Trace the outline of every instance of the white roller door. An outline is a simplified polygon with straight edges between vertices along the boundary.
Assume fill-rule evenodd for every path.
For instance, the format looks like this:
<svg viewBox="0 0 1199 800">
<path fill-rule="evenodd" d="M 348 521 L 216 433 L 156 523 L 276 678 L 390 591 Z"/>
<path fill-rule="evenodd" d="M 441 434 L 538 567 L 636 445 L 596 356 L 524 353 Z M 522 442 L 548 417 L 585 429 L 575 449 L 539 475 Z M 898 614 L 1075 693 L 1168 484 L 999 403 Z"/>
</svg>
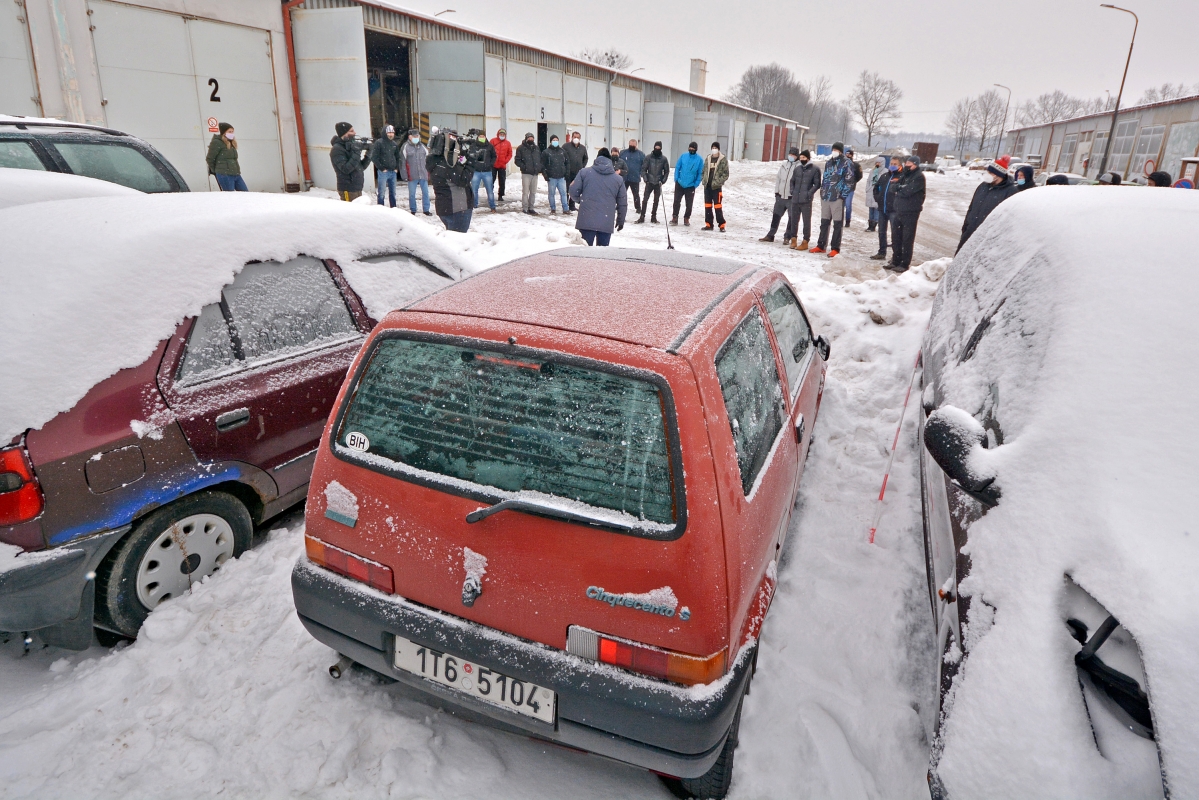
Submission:
<svg viewBox="0 0 1199 800">
<path fill-rule="evenodd" d="M 642 132 L 641 91 L 626 88 L 624 95 L 624 126 L 628 138 L 636 138 L 639 142 L 643 139 Z"/>
<path fill-rule="evenodd" d="M 525 134 L 529 132 L 537 133 L 536 123 L 538 118 L 536 69 L 527 65 L 507 60 L 506 85 L 506 108 L 509 138 L 516 146 L 522 141 Z"/>
<path fill-rule="evenodd" d="M 564 122 L 569 134 L 578 131 L 586 140 L 587 114 L 587 79 L 566 75 L 563 81 L 563 94 Z"/>
<path fill-rule="evenodd" d="M 591 153 L 591 160 L 593 161 L 599 149 L 608 146 L 607 135 L 607 84 L 602 82 L 587 80 L 587 144 Z"/>
<path fill-rule="evenodd" d="M 291 11 L 296 67 L 311 176 L 315 186 L 336 190 L 336 177 L 329 158 L 337 121 L 349 121 L 360 135 L 369 135 L 370 121 L 365 41 L 361 6 L 347 8 L 314 10 L 295 9 Z"/>
<path fill-rule="evenodd" d="M 704 153 L 709 152 L 712 142 L 717 140 L 717 120 L 718 116 L 715 112 L 695 111 L 693 119 L 693 139 L 699 143 L 699 152 Z"/>
<path fill-rule="evenodd" d="M 644 107 L 645 123 L 646 151 L 650 151 L 656 142 L 662 141 L 664 155 L 673 163 L 673 138 L 674 104 L 665 102 L 647 102 Z"/>
<path fill-rule="evenodd" d="M 694 136 L 694 123 L 695 109 L 690 106 L 675 106 L 673 117 L 673 148 L 674 160 L 677 161 L 677 157 L 686 151 L 691 141 L 695 141 Z"/>
<path fill-rule="evenodd" d="M 15 3 L 0 4 L 0 113 L 27 116 L 41 116 L 37 101 L 38 92 L 34 79 L 33 64 L 28 31 L 24 8 Z"/>
<path fill-rule="evenodd" d="M 551 70 L 536 69 L 537 104 L 539 113 L 538 121 L 548 123 L 562 123 L 563 73 Z"/>
<path fill-rule="evenodd" d="M 610 86 L 611 99 L 611 132 L 613 145 L 622 150 L 626 148 L 630 137 L 624 125 L 625 117 L 624 109 L 625 91 L 624 87 Z"/>
<path fill-rule="evenodd" d="M 498 57 L 488 55 L 485 59 L 485 103 L 486 131 L 489 139 L 495 137 L 499 128 L 504 127 L 503 114 L 504 109 L 503 96 L 503 60 Z"/>
<path fill-rule="evenodd" d="M 748 122 L 746 126 L 745 139 L 745 160 L 752 161 L 762 161 L 765 141 L 765 122 Z"/>
<path fill-rule="evenodd" d="M 215 120 L 233 124 L 238 137 L 239 165 L 251 191 L 281 191 L 284 180 L 269 32 L 264 30 L 203 20 L 96 0 L 89 5 L 92 11 L 93 37 L 108 126 L 140 136 L 160 150 L 182 175 L 192 190 L 217 189 L 207 174 L 205 157 Z"/>
<path fill-rule="evenodd" d="M 431 125 L 451 128 L 464 135 L 471 129 L 483 129 L 485 125 L 486 91 L 484 46 L 482 40 L 419 40 L 417 44 L 418 76 L 418 111 L 428 115 Z"/>
</svg>

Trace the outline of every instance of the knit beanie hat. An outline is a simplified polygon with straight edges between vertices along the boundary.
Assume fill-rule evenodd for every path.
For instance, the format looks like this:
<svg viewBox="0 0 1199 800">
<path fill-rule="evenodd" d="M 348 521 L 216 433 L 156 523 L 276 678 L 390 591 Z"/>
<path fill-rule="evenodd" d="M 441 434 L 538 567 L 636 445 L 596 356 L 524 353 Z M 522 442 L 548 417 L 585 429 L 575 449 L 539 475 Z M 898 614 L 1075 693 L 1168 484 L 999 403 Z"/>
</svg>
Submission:
<svg viewBox="0 0 1199 800">
<path fill-rule="evenodd" d="M 352 124 L 348 122 L 338 122 L 335 126 L 335 130 L 338 137 L 344 136 L 347 132 L 353 128 Z"/>
<path fill-rule="evenodd" d="M 843 142 L 834 142 L 831 148 L 831 150 L 835 151 L 844 152 L 845 148 Z"/>
<path fill-rule="evenodd" d="M 799 152 L 800 157 L 807 157 L 810 161 L 811 157 L 810 150 L 806 149 Z"/>
<path fill-rule="evenodd" d="M 798 157 L 800 153 L 799 149 L 796 147 L 792 147 L 788 150 L 790 155 L 794 155 Z"/>
<path fill-rule="evenodd" d="M 233 128 L 233 126 L 226 122 L 220 122 L 218 126 L 219 132 L 222 137 L 229 129 Z"/>
<path fill-rule="evenodd" d="M 1010 164 L 1010 156 L 1004 155 L 998 158 L 986 167 L 987 172 L 999 177 L 1009 177 L 1008 168 Z"/>
<path fill-rule="evenodd" d="M 717 149 L 718 150 L 720 149 L 720 145 L 719 141 L 714 141 L 711 146 Z"/>
</svg>

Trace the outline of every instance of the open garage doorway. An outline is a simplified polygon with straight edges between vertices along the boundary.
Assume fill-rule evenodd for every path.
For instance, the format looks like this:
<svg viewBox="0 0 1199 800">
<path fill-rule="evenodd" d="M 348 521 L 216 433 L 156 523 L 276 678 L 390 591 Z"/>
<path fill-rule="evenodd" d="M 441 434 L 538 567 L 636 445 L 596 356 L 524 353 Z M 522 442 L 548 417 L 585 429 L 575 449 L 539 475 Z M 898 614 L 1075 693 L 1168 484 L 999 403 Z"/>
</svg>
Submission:
<svg viewBox="0 0 1199 800">
<path fill-rule="evenodd" d="M 375 138 L 382 136 L 386 124 L 394 125 L 398 138 L 403 138 L 407 130 L 413 126 L 413 115 L 410 49 L 410 40 L 367 29 L 365 34 L 371 134 Z"/>
</svg>

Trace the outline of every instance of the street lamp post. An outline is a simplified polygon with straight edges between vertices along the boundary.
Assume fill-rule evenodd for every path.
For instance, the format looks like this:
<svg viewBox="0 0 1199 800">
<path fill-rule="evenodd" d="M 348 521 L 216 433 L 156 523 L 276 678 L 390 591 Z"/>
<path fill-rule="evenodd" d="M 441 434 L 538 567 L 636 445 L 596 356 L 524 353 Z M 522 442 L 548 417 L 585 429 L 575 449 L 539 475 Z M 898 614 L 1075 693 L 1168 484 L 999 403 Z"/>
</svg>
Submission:
<svg viewBox="0 0 1199 800">
<path fill-rule="evenodd" d="M 1101 4 L 1101 7 L 1125 12 L 1131 14 L 1134 18 L 1134 29 L 1127 59 L 1113 114 L 1111 125 L 1100 164 L 1098 174 L 1102 175 L 1106 169 L 1114 138 L 1122 94 L 1133 49 L 1137 29 L 1139 25 L 1139 19 L 1135 13 L 1129 10 L 1109 4 Z"/>
<path fill-rule="evenodd" d="M 1005 133 L 1006 122 L 1010 105 L 1010 98 L 1011 92 L 1010 88 L 999 84 L 993 84 L 995 87 L 1007 89 L 1007 98 L 1005 102 L 1005 111 L 1003 121 L 999 135 L 997 139 L 995 159 L 999 159 L 1000 150 Z"/>
</svg>

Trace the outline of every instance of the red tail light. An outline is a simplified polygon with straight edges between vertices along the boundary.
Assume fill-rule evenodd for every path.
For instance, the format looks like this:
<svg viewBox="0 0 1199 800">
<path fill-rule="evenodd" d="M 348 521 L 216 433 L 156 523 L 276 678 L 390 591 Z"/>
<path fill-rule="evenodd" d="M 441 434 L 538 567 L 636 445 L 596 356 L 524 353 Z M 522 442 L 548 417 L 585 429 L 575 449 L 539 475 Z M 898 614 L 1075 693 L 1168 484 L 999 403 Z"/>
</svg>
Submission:
<svg viewBox="0 0 1199 800">
<path fill-rule="evenodd" d="M 567 650 L 576 655 L 650 676 L 686 685 L 705 684 L 716 680 L 724 675 L 726 664 L 726 649 L 706 657 L 697 657 L 601 634 L 579 626 L 569 626 Z"/>
<path fill-rule="evenodd" d="M 370 585 L 374 588 L 389 594 L 394 594 L 394 576 L 390 568 L 323 542 L 306 534 L 305 538 L 306 554 L 311 561 L 334 572 Z"/>
<path fill-rule="evenodd" d="M 44 509 L 44 496 L 23 446 L 18 445 L 0 451 L 0 526 L 8 526 L 26 522 L 35 519 Z"/>
</svg>

